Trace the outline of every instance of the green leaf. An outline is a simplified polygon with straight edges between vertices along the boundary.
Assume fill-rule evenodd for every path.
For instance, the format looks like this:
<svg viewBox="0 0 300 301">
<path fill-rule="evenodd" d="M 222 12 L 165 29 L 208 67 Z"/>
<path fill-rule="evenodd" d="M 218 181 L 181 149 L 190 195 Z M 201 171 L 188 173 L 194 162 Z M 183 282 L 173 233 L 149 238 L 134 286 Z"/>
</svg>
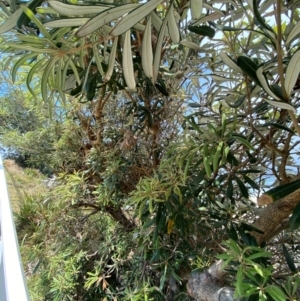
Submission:
<svg viewBox="0 0 300 301">
<path fill-rule="evenodd" d="M 235 135 L 232 137 L 237 140 L 248 148 L 252 150 L 255 150 L 253 146 L 245 139 L 239 136 Z"/>
<path fill-rule="evenodd" d="M 223 51 L 220 51 L 219 55 L 223 62 L 230 68 L 236 71 L 237 72 L 242 72 L 242 71 L 235 61 L 230 57 Z"/>
<path fill-rule="evenodd" d="M 284 99 L 282 90 L 281 86 L 280 86 L 277 84 L 271 84 L 270 86 L 272 90 L 279 98 L 283 100 Z"/>
<path fill-rule="evenodd" d="M 29 3 L 28 8 L 26 6 L 22 5 L 21 6 L 21 10 L 22 8 L 23 12 L 20 16 L 17 21 L 17 26 L 20 28 L 22 28 L 23 24 L 25 26 L 27 26 L 32 19 L 33 22 L 32 15 L 30 14 L 35 14 L 36 12 L 36 8 L 41 5 L 44 1 L 45 0 L 34 0 Z M 27 10 L 23 10 L 25 6 Z M 36 25 L 38 25 L 37 23 Z"/>
<path fill-rule="evenodd" d="M 254 231 L 261 234 L 264 234 L 264 232 L 259 229 L 258 229 L 255 227 L 249 224 L 243 223 L 242 221 L 241 225 L 241 229 L 242 228 L 248 231 Z"/>
<path fill-rule="evenodd" d="M 47 30 L 43 25 L 39 19 L 37 18 L 32 10 L 23 5 L 21 5 L 21 7 L 24 12 L 27 16 L 29 20 L 36 24 L 40 31 L 43 35 L 45 37 L 49 39 L 49 43 L 51 40 L 51 39 L 50 35 Z M 42 1 L 43 3 L 43 0 L 36 0 L 38 1 Z M 54 45 L 53 45 L 54 47 L 56 46 Z M 20 18 L 22 17 L 21 15 Z M 21 28 L 20 26 L 19 28 Z M 18 21 L 19 23 L 19 20 Z"/>
<path fill-rule="evenodd" d="M 237 171 L 237 173 L 242 174 L 255 173 L 259 173 L 262 171 L 258 169 L 247 169 L 243 170 Z M 251 155 L 250 152 L 249 154 Z"/>
<path fill-rule="evenodd" d="M 0 30 L 0 34 L 2 34 L 8 31 L 9 31 L 15 27 L 17 23 L 17 21 L 21 15 L 22 14 L 24 13 L 22 9 L 20 8 L 14 12 L 2 25 L 1 23 Z"/>
<path fill-rule="evenodd" d="M 190 26 L 192 25 L 188 26 L 188 30 L 199 35 L 206 36 L 210 38 L 213 38 L 215 34 L 215 30 L 209 26 L 204 25 L 200 26 Z"/>
<path fill-rule="evenodd" d="M 115 36 L 121 35 L 122 34 L 132 27 L 133 25 L 137 23 L 147 15 L 159 5 L 163 0 L 150 0 L 150 1 L 146 3 L 141 5 L 137 8 L 135 9 L 127 15 L 114 27 L 110 33 L 110 35 Z"/>
<path fill-rule="evenodd" d="M 300 179 L 297 180 L 283 185 L 282 185 L 275 187 L 266 192 L 264 195 L 268 195 L 271 196 L 272 200 L 275 201 L 287 196 L 288 195 L 299 189 L 300 189 Z"/>
<path fill-rule="evenodd" d="M 228 179 L 228 184 L 226 192 L 227 197 L 230 199 L 232 199 L 233 195 L 233 186 L 232 179 L 231 175 Z"/>
<path fill-rule="evenodd" d="M 236 158 L 232 153 L 233 152 L 229 151 L 227 157 L 227 159 L 228 163 L 234 166 L 238 166 L 239 164 L 239 162 Z"/>
<path fill-rule="evenodd" d="M 39 48 L 28 46 L 21 44 L 10 43 L 6 43 L 7 46 L 17 49 L 25 51 L 31 51 L 36 53 L 37 54 L 57 54 L 58 51 L 56 49 L 44 48 Z"/>
<path fill-rule="evenodd" d="M 14 83 L 16 79 L 16 75 L 19 68 L 26 62 L 30 59 L 37 56 L 37 54 L 35 53 L 30 53 L 22 57 L 14 64 L 12 71 L 12 80 Z"/>
<path fill-rule="evenodd" d="M 295 84 L 299 76 L 300 68 L 300 50 L 299 50 L 295 52 L 290 60 L 288 65 L 287 67 L 285 79 L 285 88 L 288 95 L 289 97 Z"/>
<path fill-rule="evenodd" d="M 283 249 L 283 253 L 287 262 L 287 263 L 289 267 L 292 272 L 296 272 L 297 270 L 296 266 L 295 265 L 294 261 L 290 255 L 285 245 L 283 243 L 282 245 Z"/>
<path fill-rule="evenodd" d="M 36 71 L 39 71 L 39 67 L 40 68 L 44 67 L 42 65 L 46 62 L 47 58 L 48 57 L 44 57 L 37 62 L 36 62 L 29 72 L 26 79 L 26 84 L 28 89 L 33 96 L 36 97 L 34 90 L 30 87 L 31 82 L 34 74 L 35 74 Z"/>
<path fill-rule="evenodd" d="M 209 22 L 210 24 L 219 30 L 226 31 L 243 31 L 246 29 L 242 28 L 237 28 L 228 26 L 224 26 L 220 24 L 217 24 L 213 22 Z"/>
<path fill-rule="evenodd" d="M 160 29 L 156 45 L 156 47 L 153 62 L 153 82 L 157 82 L 156 81 L 159 71 L 159 69 L 161 61 L 161 54 L 163 42 L 165 35 L 166 27 L 168 18 L 167 17 L 170 10 L 169 10 L 164 20 Z"/>
<path fill-rule="evenodd" d="M 238 236 L 233 224 L 231 222 L 231 224 L 230 228 L 227 228 L 227 231 L 228 235 L 232 240 L 237 241 L 238 241 Z"/>
<path fill-rule="evenodd" d="M 263 71 L 263 67 L 261 67 L 257 69 L 256 74 L 259 81 L 262 87 L 271 97 L 275 99 L 280 100 L 280 99 L 271 89 Z"/>
<path fill-rule="evenodd" d="M 243 196 L 244 197 L 247 199 L 249 198 L 248 190 L 242 181 L 237 177 L 235 177 L 235 179 Z"/>
<path fill-rule="evenodd" d="M 255 82 L 259 84 L 259 80 L 258 80 L 256 72 L 258 68 L 258 67 L 254 61 L 253 61 L 249 58 L 245 56 L 239 56 L 237 60 L 237 63 L 238 65 L 246 75 L 250 76 Z"/>
<path fill-rule="evenodd" d="M 131 11 L 138 6 L 140 6 L 140 4 L 131 3 L 129 4 L 121 5 L 113 8 L 109 8 L 99 14 L 95 17 L 91 19 L 83 26 L 76 32 L 76 36 L 79 37 L 83 37 L 93 32 L 108 23 L 122 16 Z M 134 23 L 136 23 L 140 20 L 138 20 Z"/>
<path fill-rule="evenodd" d="M 290 32 L 286 40 L 286 43 L 289 44 L 300 32 L 300 21 L 298 21 L 294 26 Z"/>
<path fill-rule="evenodd" d="M 45 71 L 43 74 L 41 82 L 41 88 L 43 100 L 47 103 L 48 101 L 48 92 L 47 85 L 50 74 L 50 73 L 54 67 L 54 66 L 59 58 L 60 57 L 54 57 L 53 59 L 49 61 L 47 65 L 45 67 Z"/>
<path fill-rule="evenodd" d="M 269 285 L 264 288 L 265 292 L 266 292 L 276 301 L 286 301 L 288 298 L 279 287 L 273 285 Z"/>
<path fill-rule="evenodd" d="M 113 5 L 105 4 L 106 5 L 102 4 L 100 6 L 96 5 L 91 6 L 79 5 L 73 5 L 65 3 L 59 1 L 55 1 L 51 0 L 49 3 L 50 7 L 51 7 L 57 12 L 61 15 L 70 16 L 84 15 L 91 14 L 98 14 L 110 8 L 114 7 Z"/>
<path fill-rule="evenodd" d="M 289 128 L 281 124 L 274 122 L 268 122 L 262 125 L 263 127 L 272 126 L 276 128 L 284 130 L 289 132 L 293 134 L 294 134 L 296 133 Z"/>
<path fill-rule="evenodd" d="M 81 26 L 87 23 L 90 19 L 91 18 L 69 18 L 67 19 L 61 19 L 44 23 L 44 25 L 48 27 L 55 28 L 70 27 Z"/>
<path fill-rule="evenodd" d="M 261 251 L 263 252 L 260 252 L 253 254 L 248 257 L 247 258 L 247 259 L 252 260 L 257 258 L 268 257 L 272 257 L 273 253 L 269 252 Z"/>
<path fill-rule="evenodd" d="M 232 103 L 231 103 L 227 101 L 226 102 L 229 106 L 233 108 L 237 108 L 243 104 L 245 99 L 246 99 L 246 95 L 240 97 L 239 98 L 236 102 Z"/>
<path fill-rule="evenodd" d="M 263 18 L 262 18 L 258 9 L 259 2 L 257 0 L 253 0 L 253 9 L 254 15 L 259 24 L 268 31 L 271 31 L 274 35 L 275 33 L 271 27 L 267 24 L 265 22 Z"/>
<path fill-rule="evenodd" d="M 241 266 L 239 266 L 238 269 L 236 277 L 236 289 L 239 296 L 242 296 L 243 294 L 243 270 Z"/>
<path fill-rule="evenodd" d="M 246 182 L 254 189 L 259 190 L 259 188 L 260 188 L 258 184 L 250 178 L 247 176 L 245 175 L 243 176 Z"/>
<path fill-rule="evenodd" d="M 296 113 L 296 109 L 291 105 L 287 103 L 278 101 L 272 101 L 268 99 L 264 98 L 263 97 L 264 101 L 265 101 L 272 105 L 272 106 L 283 109 L 288 110 L 290 110 Z"/>
<path fill-rule="evenodd" d="M 293 211 L 292 215 L 289 220 L 289 227 L 291 230 L 295 230 L 299 228 L 300 226 L 300 200 Z"/>
<path fill-rule="evenodd" d="M 220 11 L 215 11 L 217 12 L 211 12 L 213 13 L 204 16 L 193 23 L 191 24 L 195 26 L 200 24 L 204 24 L 206 22 L 212 21 L 216 20 L 225 15 L 224 13 Z"/>
</svg>

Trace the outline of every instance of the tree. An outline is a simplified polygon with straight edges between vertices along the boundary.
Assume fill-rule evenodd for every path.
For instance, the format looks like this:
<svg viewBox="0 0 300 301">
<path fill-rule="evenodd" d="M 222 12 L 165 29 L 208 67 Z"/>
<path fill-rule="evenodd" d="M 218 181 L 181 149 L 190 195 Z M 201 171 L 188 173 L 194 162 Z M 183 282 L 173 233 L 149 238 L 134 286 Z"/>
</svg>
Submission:
<svg viewBox="0 0 300 301">
<path fill-rule="evenodd" d="M 52 159 L 49 163 L 55 171 L 65 171 L 61 184 L 71 188 L 68 193 L 64 190 L 65 207 L 70 202 L 74 208 L 90 208 L 94 214 L 105 213 L 122 226 L 126 232 L 136 232 L 138 249 L 144 254 L 144 270 L 159 281 L 158 289 L 170 298 L 180 290 L 177 284 L 184 280 L 188 282 L 188 294 L 197 299 L 214 300 L 240 298 L 244 300 L 297 300 L 296 251 L 299 235 L 299 192 L 298 147 L 300 131 L 298 123 L 299 29 L 299 11 L 296 3 L 265 1 L 164 1 L 154 0 L 144 3 L 66 3 L 54 1 L 33 1 L 27 6 L 21 5 L 0 28 L 0 32 L 18 29 L 5 38 L 6 52 L 18 56 L 11 71 L 14 80 L 19 69 L 28 71 L 26 81 L 29 91 L 38 98 L 31 85 L 40 85 L 41 96 L 54 120 L 58 111 L 64 114 L 61 133 L 53 143 Z M 223 282 L 225 275 L 215 258 L 222 258 L 229 268 L 228 289 Z M 196 267 L 206 271 L 191 274 L 191 269 Z M 264 207 L 258 209 L 251 197 Z M 280 267 L 275 265 L 275 261 L 286 262 Z M 290 268 L 291 278 L 284 276 Z M 130 205 L 134 210 L 124 213 Z M 231 290 L 232 285 L 236 288 L 234 296 Z"/>
</svg>

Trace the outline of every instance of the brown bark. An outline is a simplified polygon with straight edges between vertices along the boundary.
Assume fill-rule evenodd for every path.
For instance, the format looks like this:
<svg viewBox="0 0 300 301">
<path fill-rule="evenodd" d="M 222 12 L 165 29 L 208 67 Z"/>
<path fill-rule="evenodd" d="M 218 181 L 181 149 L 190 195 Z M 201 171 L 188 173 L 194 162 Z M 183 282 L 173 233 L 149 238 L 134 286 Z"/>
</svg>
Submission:
<svg viewBox="0 0 300 301">
<path fill-rule="evenodd" d="M 114 220 L 118 222 L 123 226 L 125 230 L 129 231 L 133 230 L 136 226 L 134 222 L 134 221 L 128 219 L 125 215 L 121 208 L 116 207 L 112 206 L 105 206 L 105 210 Z"/>
<path fill-rule="evenodd" d="M 208 269 L 201 273 L 192 273 L 188 281 L 187 286 L 187 291 L 190 296 L 194 298 L 198 301 L 234 301 L 233 295 L 233 291 L 231 288 L 224 286 L 224 280 L 226 273 L 222 268 L 222 261 L 219 261 L 214 264 Z"/>
<path fill-rule="evenodd" d="M 289 216 L 293 211 L 296 206 L 300 201 L 300 189 L 299 189 L 282 199 L 274 202 L 270 204 L 261 211 L 259 217 L 253 226 L 259 229 L 264 232 L 264 234 L 260 234 L 256 232 L 251 234 L 257 239 L 258 245 L 263 244 L 261 243 L 266 242 L 275 236 L 278 232 L 286 227 L 286 223 L 284 222 Z"/>
<path fill-rule="evenodd" d="M 296 206 L 300 201 L 300 189 L 299 189 L 282 199 L 274 202 L 270 204 L 261 210 L 259 217 L 253 225 L 255 227 L 263 231 L 264 235 L 253 231 L 252 235 L 256 238 L 259 245 L 269 240 L 288 227 L 288 218 Z M 211 266 L 209 269 L 201 273 L 192 273 L 189 278 L 187 286 L 187 293 L 198 301 L 234 301 L 232 289 L 228 288 L 222 282 L 226 274 L 221 268 L 221 260 Z"/>
</svg>

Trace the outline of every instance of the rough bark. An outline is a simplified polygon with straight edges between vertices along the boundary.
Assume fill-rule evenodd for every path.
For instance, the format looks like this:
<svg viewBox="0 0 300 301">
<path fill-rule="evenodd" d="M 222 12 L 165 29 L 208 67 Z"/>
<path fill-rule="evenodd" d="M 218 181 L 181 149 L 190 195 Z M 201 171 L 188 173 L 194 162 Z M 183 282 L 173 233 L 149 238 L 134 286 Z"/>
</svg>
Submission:
<svg viewBox="0 0 300 301">
<path fill-rule="evenodd" d="M 256 232 L 251 234 L 256 238 L 259 245 L 264 242 L 266 242 L 272 238 L 279 233 L 278 231 L 282 230 L 287 227 L 285 221 L 293 211 L 296 206 L 300 201 L 300 189 L 299 189 L 282 199 L 274 202 L 270 204 L 261 211 L 259 217 L 253 226 L 259 229 L 264 232 L 264 234 L 260 234 Z"/>
<path fill-rule="evenodd" d="M 118 222 L 123 226 L 126 231 L 132 231 L 136 226 L 136 225 L 133 220 L 129 220 L 125 215 L 121 208 L 116 207 L 107 205 L 106 207 L 105 205 L 105 210 L 114 220 Z"/>
<path fill-rule="evenodd" d="M 263 231 L 265 234 L 261 234 L 254 232 L 251 234 L 256 238 L 259 245 L 268 241 L 283 230 L 288 227 L 288 218 L 296 206 L 300 201 L 300 189 L 299 189 L 282 199 L 270 204 L 261 210 L 258 218 L 253 225 L 255 227 Z M 214 264 L 207 270 L 201 273 L 192 273 L 187 284 L 187 293 L 198 301 L 236 301 L 233 297 L 233 290 L 230 288 L 225 286 L 223 282 L 226 273 L 221 268 L 222 262 L 220 261 Z"/>
<path fill-rule="evenodd" d="M 234 301 L 233 294 L 234 293 L 232 289 L 224 285 L 224 279 L 226 274 L 222 268 L 222 261 L 219 261 L 214 264 L 208 269 L 201 273 L 192 273 L 188 281 L 187 286 L 187 291 L 190 296 L 194 298 L 198 301 Z"/>
</svg>

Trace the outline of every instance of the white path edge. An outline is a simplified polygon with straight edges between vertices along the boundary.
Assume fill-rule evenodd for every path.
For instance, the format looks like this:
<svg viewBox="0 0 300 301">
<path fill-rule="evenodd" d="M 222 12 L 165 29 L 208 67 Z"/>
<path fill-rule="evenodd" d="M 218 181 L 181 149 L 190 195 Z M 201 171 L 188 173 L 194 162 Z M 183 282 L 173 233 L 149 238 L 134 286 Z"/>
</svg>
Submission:
<svg viewBox="0 0 300 301">
<path fill-rule="evenodd" d="M 0 301 L 30 301 L 27 285 L 20 254 L 18 241 L 8 193 L 6 182 L 4 164 L 0 155 L 0 220 L 1 224 L 0 247 Z"/>
</svg>

